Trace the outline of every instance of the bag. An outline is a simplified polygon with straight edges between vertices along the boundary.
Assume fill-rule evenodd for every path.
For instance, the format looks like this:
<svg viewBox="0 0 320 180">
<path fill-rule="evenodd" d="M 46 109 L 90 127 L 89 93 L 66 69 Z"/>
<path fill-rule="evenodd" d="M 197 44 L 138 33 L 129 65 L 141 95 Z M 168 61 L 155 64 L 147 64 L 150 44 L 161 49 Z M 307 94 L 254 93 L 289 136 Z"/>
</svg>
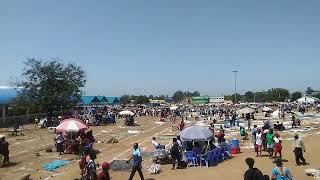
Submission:
<svg viewBox="0 0 320 180">
<path fill-rule="evenodd" d="M 149 172 L 149 174 L 158 174 L 160 171 L 160 165 L 158 164 L 152 164 L 148 170 Z"/>
</svg>

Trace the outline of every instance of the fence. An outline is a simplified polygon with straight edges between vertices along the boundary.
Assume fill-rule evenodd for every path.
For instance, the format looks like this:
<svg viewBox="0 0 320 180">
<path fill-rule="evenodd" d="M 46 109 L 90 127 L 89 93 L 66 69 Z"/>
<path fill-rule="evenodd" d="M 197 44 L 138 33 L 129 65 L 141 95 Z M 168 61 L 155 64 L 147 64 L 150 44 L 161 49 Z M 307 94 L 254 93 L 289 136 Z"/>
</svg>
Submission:
<svg viewBox="0 0 320 180">
<path fill-rule="evenodd" d="M 46 117 L 46 113 L 39 113 L 37 114 L 32 114 L 19 116 L 15 116 L 7 117 L 5 119 L 5 123 L 3 118 L 0 118 L 0 128 L 5 128 L 12 127 L 18 123 L 20 125 L 24 125 L 32 123 L 34 123 L 35 118 L 41 118 Z"/>
</svg>

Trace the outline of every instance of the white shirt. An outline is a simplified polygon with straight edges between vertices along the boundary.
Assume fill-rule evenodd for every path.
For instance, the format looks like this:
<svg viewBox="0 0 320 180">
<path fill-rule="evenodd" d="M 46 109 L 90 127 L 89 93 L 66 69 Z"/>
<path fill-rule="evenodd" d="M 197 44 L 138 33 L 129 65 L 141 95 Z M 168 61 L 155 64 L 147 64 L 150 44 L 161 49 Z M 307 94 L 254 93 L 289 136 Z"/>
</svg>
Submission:
<svg viewBox="0 0 320 180">
<path fill-rule="evenodd" d="M 182 148 L 182 142 L 179 140 L 177 140 L 177 142 L 180 148 L 181 146 Z"/>
<path fill-rule="evenodd" d="M 158 147 L 159 146 L 159 142 L 158 144 L 155 140 L 152 140 L 152 143 L 154 147 Z"/>
<path fill-rule="evenodd" d="M 256 137 L 256 144 L 258 145 L 262 145 L 262 133 L 258 134 L 257 132 Z"/>
<path fill-rule="evenodd" d="M 275 143 L 279 143 L 281 139 L 282 140 L 283 139 L 275 137 L 274 138 Z"/>
</svg>

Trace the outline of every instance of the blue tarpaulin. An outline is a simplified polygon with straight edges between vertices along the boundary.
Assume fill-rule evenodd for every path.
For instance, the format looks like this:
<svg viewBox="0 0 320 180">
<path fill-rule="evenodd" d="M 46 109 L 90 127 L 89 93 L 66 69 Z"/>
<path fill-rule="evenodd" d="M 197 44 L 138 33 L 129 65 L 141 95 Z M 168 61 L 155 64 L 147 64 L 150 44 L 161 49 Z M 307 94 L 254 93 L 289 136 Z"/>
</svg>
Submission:
<svg viewBox="0 0 320 180">
<path fill-rule="evenodd" d="M 53 160 L 52 162 L 45 164 L 43 164 L 43 168 L 48 171 L 53 171 L 58 168 L 62 166 L 67 165 L 69 162 L 70 164 L 70 161 L 62 160 Z"/>
</svg>

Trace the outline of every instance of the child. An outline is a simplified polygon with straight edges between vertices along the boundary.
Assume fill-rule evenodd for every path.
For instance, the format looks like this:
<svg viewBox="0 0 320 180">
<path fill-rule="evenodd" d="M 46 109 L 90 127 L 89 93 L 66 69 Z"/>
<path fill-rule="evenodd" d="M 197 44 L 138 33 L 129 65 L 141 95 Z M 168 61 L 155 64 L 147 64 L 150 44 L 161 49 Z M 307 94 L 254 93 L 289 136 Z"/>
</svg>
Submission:
<svg viewBox="0 0 320 180">
<path fill-rule="evenodd" d="M 110 180 L 111 178 L 109 174 L 110 164 L 108 162 L 104 162 L 102 165 L 102 172 L 99 174 L 98 179 L 99 180 Z"/>
</svg>

